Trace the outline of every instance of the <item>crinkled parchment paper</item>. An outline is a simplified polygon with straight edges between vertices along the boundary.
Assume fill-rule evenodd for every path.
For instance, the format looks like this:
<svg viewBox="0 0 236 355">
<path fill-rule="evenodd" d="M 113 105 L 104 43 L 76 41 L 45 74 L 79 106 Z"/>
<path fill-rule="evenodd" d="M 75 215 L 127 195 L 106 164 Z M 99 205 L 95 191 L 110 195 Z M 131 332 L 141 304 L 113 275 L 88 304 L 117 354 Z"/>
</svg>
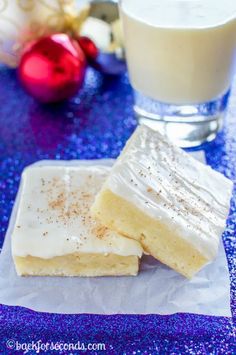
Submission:
<svg viewBox="0 0 236 355">
<path fill-rule="evenodd" d="M 228 269 L 224 248 L 221 242 L 219 253 L 215 261 L 204 268 L 190 281 L 169 268 L 148 256 L 143 257 L 140 274 L 136 277 L 107 277 L 91 278 L 35 277 L 18 277 L 15 270 L 11 254 L 11 235 L 21 191 L 19 191 L 14 207 L 0 258 L 0 303 L 8 305 L 21 306 L 38 311 L 69 314 L 84 313 L 109 314 L 170 314 L 178 312 L 185 312 L 218 316 L 231 316 L 230 307 L 230 285 Z M 44 161 L 37 163 L 41 165 L 64 164 L 73 166 L 79 164 L 92 165 L 97 164 L 112 165 L 112 160 L 98 160 L 96 161 Z M 194 156 L 200 160 L 205 161 L 203 152 L 195 152 Z"/>
</svg>

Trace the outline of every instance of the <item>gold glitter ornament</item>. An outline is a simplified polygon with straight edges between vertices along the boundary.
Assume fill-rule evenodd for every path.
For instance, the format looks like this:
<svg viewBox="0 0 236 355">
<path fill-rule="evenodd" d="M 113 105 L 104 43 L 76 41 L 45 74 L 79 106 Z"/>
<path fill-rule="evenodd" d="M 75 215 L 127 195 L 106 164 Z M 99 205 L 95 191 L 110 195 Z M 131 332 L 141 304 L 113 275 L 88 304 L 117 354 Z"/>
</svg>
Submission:
<svg viewBox="0 0 236 355">
<path fill-rule="evenodd" d="M 21 51 L 25 43 L 38 38 L 44 35 L 60 32 L 67 33 L 73 37 L 79 35 L 82 24 L 87 17 L 90 9 L 89 5 L 78 8 L 75 0 L 0 0 L 0 61 L 11 67 L 17 67 L 19 60 Z"/>
</svg>

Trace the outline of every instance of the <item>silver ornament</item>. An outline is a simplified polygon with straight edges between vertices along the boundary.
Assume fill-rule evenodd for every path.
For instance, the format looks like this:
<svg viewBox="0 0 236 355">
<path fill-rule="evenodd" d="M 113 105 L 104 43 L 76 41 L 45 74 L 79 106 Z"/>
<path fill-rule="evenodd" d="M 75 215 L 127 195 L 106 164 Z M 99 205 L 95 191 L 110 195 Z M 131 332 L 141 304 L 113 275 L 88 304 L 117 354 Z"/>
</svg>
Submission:
<svg viewBox="0 0 236 355">
<path fill-rule="evenodd" d="M 121 23 L 119 16 L 118 3 L 117 1 L 94 0 L 90 2 L 90 9 L 88 19 L 84 22 L 80 35 L 89 37 L 95 44 L 99 50 L 99 54 L 93 65 L 96 69 L 105 74 L 112 75 L 118 75 L 123 73 L 126 69 L 126 65 L 124 52 L 123 35 Z"/>
</svg>

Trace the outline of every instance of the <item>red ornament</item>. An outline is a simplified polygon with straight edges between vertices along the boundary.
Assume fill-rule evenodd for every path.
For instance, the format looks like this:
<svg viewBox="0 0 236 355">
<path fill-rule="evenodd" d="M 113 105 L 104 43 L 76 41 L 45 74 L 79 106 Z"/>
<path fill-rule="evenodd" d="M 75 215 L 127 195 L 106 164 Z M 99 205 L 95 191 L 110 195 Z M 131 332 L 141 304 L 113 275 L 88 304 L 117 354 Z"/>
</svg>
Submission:
<svg viewBox="0 0 236 355">
<path fill-rule="evenodd" d="M 82 85 L 84 79 L 86 67 L 86 59 L 84 53 L 77 42 L 65 34 L 54 34 L 50 36 L 43 37 L 27 46 L 22 56 L 19 66 L 19 76 L 23 85 L 28 92 L 39 101 L 44 103 L 55 102 L 69 98 L 75 94 Z"/>
<path fill-rule="evenodd" d="M 84 52 L 89 62 L 96 60 L 97 57 L 99 53 L 98 49 L 94 42 L 89 38 L 85 36 L 82 36 L 78 38 L 78 42 L 80 46 Z"/>
</svg>

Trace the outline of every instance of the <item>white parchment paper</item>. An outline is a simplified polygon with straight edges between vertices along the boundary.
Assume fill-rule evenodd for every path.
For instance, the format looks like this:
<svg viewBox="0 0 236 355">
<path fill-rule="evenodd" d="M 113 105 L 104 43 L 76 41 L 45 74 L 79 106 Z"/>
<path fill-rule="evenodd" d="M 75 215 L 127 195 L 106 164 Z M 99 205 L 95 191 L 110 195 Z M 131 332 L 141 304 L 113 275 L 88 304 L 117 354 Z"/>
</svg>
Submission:
<svg viewBox="0 0 236 355">
<path fill-rule="evenodd" d="M 20 196 L 19 192 L 14 207 L 0 258 L 0 303 L 7 305 L 22 306 L 38 311 L 70 314 L 85 313 L 108 314 L 170 314 L 178 312 L 185 312 L 218 316 L 231 316 L 230 307 L 230 289 L 229 276 L 226 258 L 222 242 L 216 260 L 204 268 L 190 281 L 149 256 L 144 256 L 141 265 L 141 271 L 137 277 L 107 277 L 91 278 L 35 277 L 18 277 L 15 270 L 11 254 L 11 235 Z M 42 165 L 90 165 L 99 164 L 111 166 L 113 160 L 98 160 L 94 161 L 44 161 L 36 163 Z M 203 152 L 194 152 L 194 156 L 201 161 L 205 161 Z"/>
</svg>

